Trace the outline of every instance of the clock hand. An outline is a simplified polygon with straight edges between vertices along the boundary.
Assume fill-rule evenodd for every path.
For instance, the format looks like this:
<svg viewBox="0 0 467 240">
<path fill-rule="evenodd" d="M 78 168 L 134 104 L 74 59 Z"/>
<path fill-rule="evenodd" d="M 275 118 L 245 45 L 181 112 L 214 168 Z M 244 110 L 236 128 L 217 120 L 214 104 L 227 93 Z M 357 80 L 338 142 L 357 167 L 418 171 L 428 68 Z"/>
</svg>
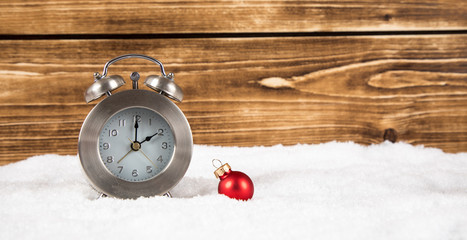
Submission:
<svg viewBox="0 0 467 240">
<path fill-rule="evenodd" d="M 121 159 L 116 162 L 119 163 L 129 154 L 129 153 L 133 151 L 134 150 L 130 150 L 129 152 L 124 155 Z"/>
<path fill-rule="evenodd" d="M 135 118 L 135 126 L 134 124 L 135 132 L 135 141 L 133 142 L 137 142 L 137 132 L 139 127 L 137 118 Z"/>
<path fill-rule="evenodd" d="M 156 136 L 158 133 L 158 132 L 154 134 L 145 138 L 146 139 L 139 143 L 141 144 L 147 141 L 150 141 L 152 137 Z"/>
<path fill-rule="evenodd" d="M 129 153 L 133 151 L 138 151 L 139 149 L 138 147 L 136 150 L 134 149 L 135 143 L 136 142 L 130 141 L 132 140 L 128 138 L 128 139 L 132 144 L 130 146 L 131 149 L 119 160 L 118 159 L 117 163 L 120 163 Z M 139 144 L 135 145 L 139 147 L 140 146 Z"/>
<path fill-rule="evenodd" d="M 141 152 L 152 165 L 156 168 L 158 168 L 156 166 L 148 157 L 142 150 L 141 148 L 139 151 L 140 152 Z"/>
<path fill-rule="evenodd" d="M 151 164 L 155 167 L 157 166 L 149 159 L 149 157 L 142 151 L 141 147 L 140 149 L 139 147 L 137 151 L 141 152 Z M 128 140 L 132 143 L 132 147 L 134 143 L 135 144 L 129 137 Z M 139 144 L 141 144 L 140 142 Z M 135 151 L 134 149 L 133 151 Z M 133 147 L 132 148 L 133 150 Z"/>
</svg>

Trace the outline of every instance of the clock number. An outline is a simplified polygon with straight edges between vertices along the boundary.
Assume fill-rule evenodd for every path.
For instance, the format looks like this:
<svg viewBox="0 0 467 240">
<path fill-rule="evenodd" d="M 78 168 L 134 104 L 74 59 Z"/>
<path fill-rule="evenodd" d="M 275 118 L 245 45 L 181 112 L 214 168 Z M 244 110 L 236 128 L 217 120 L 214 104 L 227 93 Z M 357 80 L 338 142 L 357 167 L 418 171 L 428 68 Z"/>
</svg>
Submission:
<svg viewBox="0 0 467 240">
<path fill-rule="evenodd" d="M 124 166 L 118 166 L 119 170 L 120 168 L 119 173 L 122 173 L 123 167 Z"/>
<path fill-rule="evenodd" d="M 152 120 L 153 119 L 149 118 L 149 126 L 153 125 L 152 124 Z"/>
<path fill-rule="evenodd" d="M 161 155 L 157 158 L 157 162 L 158 161 L 162 162 L 163 160 L 162 156 Z"/>
<path fill-rule="evenodd" d="M 168 145 L 167 146 L 167 142 L 163 142 L 162 145 L 162 149 L 167 149 Z"/>
<path fill-rule="evenodd" d="M 107 159 L 107 163 L 112 163 L 114 161 L 114 157 L 112 156 L 108 156 Z"/>
<path fill-rule="evenodd" d="M 137 122 L 141 122 L 141 116 L 139 115 L 135 115 L 134 118 L 135 121 Z"/>
<path fill-rule="evenodd" d="M 125 127 L 126 123 L 126 120 L 124 119 L 120 119 L 119 122 L 119 127 Z"/>
<path fill-rule="evenodd" d="M 108 150 L 110 148 L 110 144 L 108 143 L 103 143 L 103 148 L 104 150 Z"/>
<path fill-rule="evenodd" d="M 139 176 L 138 175 L 138 173 L 137 169 L 134 169 L 132 172 L 132 176 L 135 177 Z"/>
<path fill-rule="evenodd" d="M 118 131 L 115 129 L 111 130 L 109 130 L 109 136 L 117 136 L 118 135 Z"/>
<path fill-rule="evenodd" d="M 163 131 L 164 133 L 163 129 L 158 129 L 158 134 L 159 136 L 163 136 Z"/>
<path fill-rule="evenodd" d="M 147 174 L 148 173 L 152 173 L 153 170 L 151 166 L 147 166 L 146 169 Z"/>
</svg>

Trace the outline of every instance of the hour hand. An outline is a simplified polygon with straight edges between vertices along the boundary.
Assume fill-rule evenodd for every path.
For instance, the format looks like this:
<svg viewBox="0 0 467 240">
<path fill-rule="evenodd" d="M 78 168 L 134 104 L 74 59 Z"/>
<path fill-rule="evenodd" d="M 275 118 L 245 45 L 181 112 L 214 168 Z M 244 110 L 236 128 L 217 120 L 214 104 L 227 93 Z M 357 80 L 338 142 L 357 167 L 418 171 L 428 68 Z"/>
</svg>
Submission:
<svg viewBox="0 0 467 240">
<path fill-rule="evenodd" d="M 144 140 L 139 144 L 145 143 L 143 142 L 149 141 L 153 138 L 152 137 L 156 136 L 158 133 L 157 131 L 156 133 L 150 136 L 148 136 L 144 139 L 146 140 Z"/>
</svg>

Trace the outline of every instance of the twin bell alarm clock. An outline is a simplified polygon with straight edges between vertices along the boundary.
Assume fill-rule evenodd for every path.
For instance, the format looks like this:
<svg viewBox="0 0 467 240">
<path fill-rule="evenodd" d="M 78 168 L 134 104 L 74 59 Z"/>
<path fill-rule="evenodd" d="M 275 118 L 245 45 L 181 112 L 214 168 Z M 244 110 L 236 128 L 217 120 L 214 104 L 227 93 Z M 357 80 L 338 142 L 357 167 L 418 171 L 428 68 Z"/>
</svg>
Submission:
<svg viewBox="0 0 467 240">
<path fill-rule="evenodd" d="M 106 63 L 102 74 L 94 73 L 94 83 L 85 91 L 85 99 L 87 103 L 94 101 L 105 95 L 105 99 L 98 103 L 87 116 L 80 131 L 78 143 L 78 152 L 82 167 L 90 183 L 96 190 L 104 195 L 119 198 L 137 198 L 142 196 L 146 197 L 158 195 L 170 195 L 169 191 L 180 181 L 185 174 L 191 161 L 193 144 L 191 129 L 185 116 L 173 101 L 181 102 L 183 98 L 183 93 L 181 89 L 174 81 L 173 73 L 166 74 L 162 63 L 155 59 L 148 56 L 136 54 L 128 54 L 112 59 Z M 125 84 L 124 78 L 118 75 L 107 76 L 108 67 L 115 62 L 130 58 L 138 58 L 148 60 L 160 66 L 161 75 L 149 75 L 143 83 L 152 90 L 139 89 L 138 81 L 140 77 L 139 72 L 133 72 L 130 77 L 132 81 L 132 89 L 118 92 L 112 95 L 112 92 Z"/>
</svg>

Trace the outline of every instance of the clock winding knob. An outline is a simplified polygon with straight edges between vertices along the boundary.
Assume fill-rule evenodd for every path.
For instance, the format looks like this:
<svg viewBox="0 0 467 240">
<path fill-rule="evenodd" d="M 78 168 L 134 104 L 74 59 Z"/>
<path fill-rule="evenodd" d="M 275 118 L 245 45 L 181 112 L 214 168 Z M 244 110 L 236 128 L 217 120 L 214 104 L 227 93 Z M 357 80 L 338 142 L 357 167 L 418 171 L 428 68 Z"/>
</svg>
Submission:
<svg viewBox="0 0 467 240">
<path fill-rule="evenodd" d="M 130 78 L 133 82 L 132 86 L 134 90 L 135 89 L 138 89 L 138 81 L 140 77 L 139 73 L 137 72 L 133 72 L 132 74 L 131 72 Z"/>
</svg>

